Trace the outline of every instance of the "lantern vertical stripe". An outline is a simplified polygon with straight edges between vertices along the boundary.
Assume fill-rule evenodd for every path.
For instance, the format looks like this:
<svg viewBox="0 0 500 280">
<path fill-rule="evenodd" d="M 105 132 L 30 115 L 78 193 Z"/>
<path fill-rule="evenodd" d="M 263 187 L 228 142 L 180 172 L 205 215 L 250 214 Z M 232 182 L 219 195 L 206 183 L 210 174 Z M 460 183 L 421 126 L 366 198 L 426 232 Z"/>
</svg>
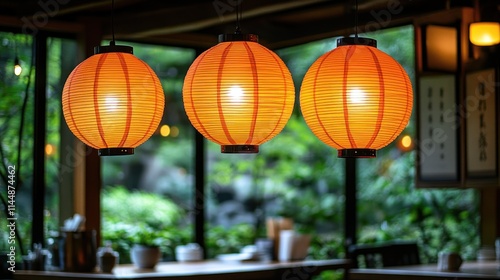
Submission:
<svg viewBox="0 0 500 280">
<path fill-rule="evenodd" d="M 152 71 L 152 69 L 148 67 L 148 66 L 143 60 L 140 61 L 148 71 L 150 77 L 152 77 L 156 74 Z M 150 131 L 155 127 L 155 118 L 151 118 L 151 120 L 147 130 Z M 138 144 L 138 143 L 142 143 L 147 136 L 148 135 L 145 135 L 132 145 L 134 146 Z M 151 82 L 154 86 L 154 90 L 156 93 L 157 89 L 158 91 L 157 84 L 153 79 Z M 157 106 L 153 106 L 154 108 L 154 112 L 153 116 L 156 116 L 157 114 Z M 156 95 L 154 96 L 155 100 L 155 104 L 158 104 L 158 96 Z M 163 114 L 162 116 L 159 118 L 163 118 Z"/>
<path fill-rule="evenodd" d="M 272 135 L 273 135 L 278 128 L 279 124 L 280 124 L 283 117 L 284 111 L 286 110 L 287 104 L 287 100 L 286 96 L 288 91 L 286 79 L 286 75 L 284 69 L 280 66 L 279 69 L 282 77 L 283 85 L 283 105 L 280 111 L 280 115 L 277 122 L 275 122 L 275 126 L 274 127 L 267 136 L 262 139 L 267 139 Z M 266 49 L 267 53 L 273 58 L 276 63 L 276 65 L 280 65 L 280 62 L 278 61 L 277 57 L 274 56 L 270 50 Z"/>
<path fill-rule="evenodd" d="M 411 110 L 405 110 L 404 115 L 404 117 L 400 120 L 400 124 L 398 126 L 398 130 L 394 132 L 390 139 L 394 139 L 399 135 L 406 125 L 407 124 L 403 121 L 409 118 L 408 113 L 411 113 Z M 411 84 L 409 84 L 407 79 L 404 79 L 405 83 L 405 87 L 407 91 L 407 92 L 412 90 L 411 88 Z M 411 108 L 413 104 L 410 105 L 409 102 L 410 100 L 413 103 L 413 100 L 406 99 L 406 104 L 405 108 Z M 406 73 L 404 69 L 400 64 L 399 67 L 402 76 L 406 75 Z"/>
<path fill-rule="evenodd" d="M 231 136 L 226 123 L 225 120 L 224 114 L 222 110 L 221 90 L 221 86 L 223 79 L 223 70 L 227 56 L 233 44 L 234 43 L 230 43 L 224 50 L 222 55 L 220 59 L 220 63 L 218 68 L 217 81 L 217 87 L 216 91 L 217 97 L 217 102 L 218 110 L 221 126 L 223 130 L 226 137 L 231 144 L 235 145 L 236 143 L 234 140 Z"/>
<path fill-rule="evenodd" d="M 123 72 L 125 80 L 126 87 L 127 107 L 127 112 L 125 130 L 123 134 L 121 142 L 120 141 L 119 146 L 123 146 L 126 141 L 130 131 L 130 127 L 132 115 L 132 101 L 130 83 L 130 78 L 129 78 L 127 66 L 122 54 L 121 53 L 117 53 Z"/>
<path fill-rule="evenodd" d="M 202 134 L 208 136 L 208 137 L 213 139 L 214 138 L 207 130 L 200 119 L 198 114 L 196 110 L 196 106 L 194 104 L 193 94 L 189 94 L 189 99 L 191 106 L 192 111 L 197 123 L 202 131 L 199 132 L 202 133 Z M 193 85 L 197 73 L 198 67 L 193 67 L 193 74 L 189 84 L 189 92 L 193 93 Z M 207 53 L 206 52 L 201 54 L 199 60 L 197 61 L 197 65 L 198 64 L 202 62 Z"/>
<path fill-rule="evenodd" d="M 99 74 L 104 63 L 108 55 L 109 54 L 103 54 L 99 59 L 99 60 L 96 67 L 95 74 L 93 91 L 94 109 L 95 113 L 96 121 L 98 128 L 99 135 L 106 148 L 108 145 L 105 139 L 104 135 L 104 131 L 102 126 L 99 108 L 99 100 L 97 95 L 99 86 L 99 79 L 100 75 Z"/>
<path fill-rule="evenodd" d="M 251 70 L 252 68 L 253 88 L 253 96 L 254 100 L 253 105 L 253 110 L 248 138 L 245 144 L 248 145 L 253 141 L 254 132 L 256 124 L 258 114 L 259 102 L 259 97 L 258 90 L 259 92 L 258 73 L 256 67 L 256 63 L 255 58 L 253 53 L 249 47 L 247 42 L 244 42 L 244 45 L 247 52 L 250 64 Z"/>
<path fill-rule="evenodd" d="M 65 98 L 66 96 L 68 101 L 67 104 L 68 108 L 67 112 L 70 117 L 71 121 L 72 125 L 73 124 L 75 123 L 75 119 L 73 115 L 72 106 L 72 104 L 71 95 L 65 95 Z M 79 138 L 83 140 L 87 143 L 89 143 L 90 142 L 80 130 L 77 125 L 73 127 L 76 131 L 78 135 L 75 135 Z M 70 78 L 67 83 L 68 83 L 68 91 L 72 91 L 72 85 L 74 77 L 75 76 L 71 75 Z M 81 64 L 80 64 L 72 71 L 78 71 L 81 66 Z"/>
<path fill-rule="evenodd" d="M 379 101 L 377 119 L 375 126 L 375 130 L 374 133 L 371 138 L 368 142 L 366 148 L 371 147 L 373 143 L 377 137 L 380 131 L 384 115 L 385 97 L 386 92 L 385 91 L 385 84 L 381 67 L 380 63 L 375 53 L 369 48 L 368 49 L 371 54 L 374 61 L 376 70 L 377 70 L 379 81 Z"/>
<path fill-rule="evenodd" d="M 348 137 L 350 143 L 352 147 L 357 147 L 357 146 L 351 132 L 349 122 L 349 112 L 347 104 L 348 104 L 347 97 L 347 88 L 348 78 L 349 66 L 349 62 L 356 49 L 356 46 L 349 46 L 347 50 L 346 57 L 344 62 L 343 83 L 342 95 L 343 101 L 343 109 L 344 113 L 345 127 Z"/>
<path fill-rule="evenodd" d="M 328 58 L 331 54 L 332 53 L 327 53 L 329 54 L 324 55 L 324 57 L 318 60 L 319 64 L 317 68 L 316 67 L 316 72 L 314 76 L 314 80 L 312 88 L 312 99 L 314 106 L 315 113 L 314 115 L 326 136 L 334 143 L 339 146 L 340 146 L 331 136 L 324 125 L 318 113 L 317 100 L 316 96 L 317 90 L 318 75 L 321 70 L 323 64 Z"/>
</svg>

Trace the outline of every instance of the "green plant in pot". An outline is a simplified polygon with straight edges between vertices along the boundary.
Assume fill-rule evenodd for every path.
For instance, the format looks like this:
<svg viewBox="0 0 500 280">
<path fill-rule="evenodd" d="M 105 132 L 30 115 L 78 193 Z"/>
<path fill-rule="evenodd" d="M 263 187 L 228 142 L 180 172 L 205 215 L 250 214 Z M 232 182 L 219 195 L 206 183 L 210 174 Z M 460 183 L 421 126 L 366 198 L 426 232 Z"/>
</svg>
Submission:
<svg viewBox="0 0 500 280">
<path fill-rule="evenodd" d="M 149 227 L 145 226 L 136 226 L 130 233 L 130 240 L 132 241 L 133 245 L 130 252 L 131 259 L 133 264 L 137 267 L 143 269 L 150 269 L 154 268 L 161 258 L 161 253 L 160 246 L 164 244 L 165 238 L 157 231 Z"/>
</svg>

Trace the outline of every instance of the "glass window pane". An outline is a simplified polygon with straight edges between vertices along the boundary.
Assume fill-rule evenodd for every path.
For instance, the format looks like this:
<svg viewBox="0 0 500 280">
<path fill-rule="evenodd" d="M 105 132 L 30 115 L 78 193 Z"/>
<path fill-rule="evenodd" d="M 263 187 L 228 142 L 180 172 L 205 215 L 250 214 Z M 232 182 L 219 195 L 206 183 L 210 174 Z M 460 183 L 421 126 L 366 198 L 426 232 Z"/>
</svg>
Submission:
<svg viewBox="0 0 500 280">
<path fill-rule="evenodd" d="M 297 97 L 295 112 L 281 133 L 261 146 L 258 155 L 233 155 L 221 154 L 219 145 L 209 142 L 208 147 L 207 185 L 208 201 L 207 219 L 208 225 L 207 251 L 209 259 L 219 254 L 238 253 L 244 246 L 253 244 L 257 238 L 266 237 L 266 219 L 286 216 L 293 219 L 296 231 L 313 235 L 311 253 L 315 259 L 340 257 L 343 250 L 344 180 L 344 161 L 337 158 L 335 150 L 324 144 L 313 135 L 301 116 Z M 321 55 L 334 47 L 335 38 L 278 50 L 277 54 L 282 58 L 291 71 L 298 96 L 301 82 L 310 65 Z"/>
<path fill-rule="evenodd" d="M 194 57 L 194 50 L 188 49 L 140 44 L 125 43 L 134 47 L 134 54 L 148 64 L 158 76 L 165 92 L 166 104 L 163 118 L 155 134 L 146 142 L 135 149 L 135 154 L 131 156 L 101 157 L 103 182 L 102 203 L 102 239 L 112 241 L 115 248 L 120 252 L 120 263 L 130 263 L 129 250 L 131 245 L 138 242 L 141 231 L 150 232 L 161 235 L 163 248 L 163 260 L 173 260 L 175 246 L 191 242 L 192 224 L 190 214 L 193 207 L 194 157 L 194 131 L 185 114 L 182 99 L 182 87 L 184 76 Z"/>
<path fill-rule="evenodd" d="M 70 169 L 70 166 L 66 166 L 61 161 L 60 155 L 68 155 L 70 148 L 61 145 L 61 126 L 66 126 L 62 113 L 61 100 L 62 90 L 66 79 L 77 63 L 76 57 L 77 45 L 75 40 L 50 37 L 47 42 L 47 70 L 47 87 L 46 92 L 47 96 L 46 117 L 47 117 L 46 130 L 45 163 L 46 173 L 45 184 L 46 182 L 45 203 L 45 236 L 50 237 L 59 231 L 60 205 L 59 189 L 63 180 L 60 175 Z M 73 199 L 71 198 L 61 198 L 64 199 Z"/>
<path fill-rule="evenodd" d="M 444 189 L 415 189 L 415 150 L 409 151 L 400 150 L 398 143 L 406 134 L 415 140 L 415 112 L 413 112 L 410 122 L 399 138 L 388 146 L 378 151 L 376 159 L 364 159 L 358 161 L 358 238 L 358 243 L 371 243 L 399 239 L 416 241 L 420 244 L 422 262 L 436 262 L 439 250 L 458 250 L 465 259 L 474 259 L 479 245 L 479 200 L 478 191 L 473 189 L 448 190 Z M 404 26 L 366 34 L 366 37 L 377 39 L 378 43 L 378 48 L 387 53 L 401 63 L 409 75 L 415 89 L 414 40 L 413 26 Z"/>
<path fill-rule="evenodd" d="M 0 208 L 0 228 L 8 229 L 6 216 L 10 218 L 12 213 L 18 218 L 15 222 L 17 232 L 21 238 L 14 241 L 10 238 L 11 231 L 6 230 L 0 230 L 0 251 L 10 251 L 10 246 L 14 245 L 16 252 L 16 256 L 19 262 L 22 253 L 25 254 L 31 245 L 31 219 L 32 207 L 33 139 L 34 103 L 33 93 L 34 75 L 34 69 L 30 69 L 32 64 L 32 38 L 26 35 L 0 32 L 0 136 L 0 157 L 2 161 L 0 168 L 1 179 L 0 190 L 1 203 Z M 14 72 L 14 66 L 15 58 L 18 58 L 22 71 L 18 77 Z M 8 177 L 8 170 L 15 170 L 15 177 Z M 8 208 L 10 201 L 14 204 L 14 208 Z M 8 186 L 14 186 L 15 192 L 8 192 L 14 190 Z M 14 213 L 9 212 L 11 209 Z"/>
</svg>

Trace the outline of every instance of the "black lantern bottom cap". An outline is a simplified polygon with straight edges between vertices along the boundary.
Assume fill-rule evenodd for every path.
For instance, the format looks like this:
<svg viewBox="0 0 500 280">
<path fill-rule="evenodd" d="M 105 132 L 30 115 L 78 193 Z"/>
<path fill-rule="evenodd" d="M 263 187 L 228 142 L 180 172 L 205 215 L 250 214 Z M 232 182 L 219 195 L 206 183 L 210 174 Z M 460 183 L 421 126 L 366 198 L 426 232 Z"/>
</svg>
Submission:
<svg viewBox="0 0 500 280">
<path fill-rule="evenodd" d="M 259 146 L 257 145 L 221 145 L 221 153 L 258 153 L 259 151 Z"/>
<path fill-rule="evenodd" d="M 101 156 L 111 156 L 126 155 L 130 155 L 134 154 L 134 148 L 104 148 L 98 150 L 98 155 Z"/>
<path fill-rule="evenodd" d="M 340 149 L 342 150 L 338 150 L 338 157 L 341 158 L 375 158 L 376 156 L 376 150 L 374 149 Z"/>
</svg>

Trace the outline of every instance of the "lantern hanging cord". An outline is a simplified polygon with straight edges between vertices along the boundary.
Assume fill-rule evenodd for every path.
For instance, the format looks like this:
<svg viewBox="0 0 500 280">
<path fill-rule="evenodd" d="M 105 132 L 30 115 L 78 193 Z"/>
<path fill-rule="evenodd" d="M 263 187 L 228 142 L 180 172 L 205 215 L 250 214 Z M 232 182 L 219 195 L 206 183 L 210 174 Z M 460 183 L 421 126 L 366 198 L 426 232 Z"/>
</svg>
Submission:
<svg viewBox="0 0 500 280">
<path fill-rule="evenodd" d="M 112 4 L 111 17 L 111 26 L 112 38 L 112 42 L 111 40 L 110 45 L 115 45 L 115 40 L 114 23 L 114 0 L 112 0 Z"/>
<path fill-rule="evenodd" d="M 355 38 L 358 38 L 358 0 L 355 0 Z"/>
<path fill-rule="evenodd" d="M 236 8 L 236 27 L 235 34 L 240 34 L 241 32 L 240 26 L 241 22 L 241 2 L 240 0 Z"/>
</svg>

